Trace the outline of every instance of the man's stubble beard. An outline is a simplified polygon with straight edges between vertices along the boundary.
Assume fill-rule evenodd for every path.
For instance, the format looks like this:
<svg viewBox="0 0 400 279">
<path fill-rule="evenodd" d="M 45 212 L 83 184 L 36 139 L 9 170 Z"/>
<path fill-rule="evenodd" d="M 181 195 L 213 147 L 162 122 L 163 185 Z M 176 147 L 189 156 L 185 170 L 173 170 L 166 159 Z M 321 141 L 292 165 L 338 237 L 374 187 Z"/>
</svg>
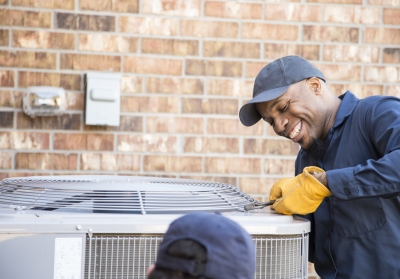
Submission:
<svg viewBox="0 0 400 279">
<path fill-rule="evenodd" d="M 313 137 L 311 146 L 307 149 L 303 149 L 306 153 L 317 161 L 323 159 L 327 151 L 328 147 L 328 145 L 326 141 L 322 141 L 318 139 L 314 138 Z"/>
</svg>

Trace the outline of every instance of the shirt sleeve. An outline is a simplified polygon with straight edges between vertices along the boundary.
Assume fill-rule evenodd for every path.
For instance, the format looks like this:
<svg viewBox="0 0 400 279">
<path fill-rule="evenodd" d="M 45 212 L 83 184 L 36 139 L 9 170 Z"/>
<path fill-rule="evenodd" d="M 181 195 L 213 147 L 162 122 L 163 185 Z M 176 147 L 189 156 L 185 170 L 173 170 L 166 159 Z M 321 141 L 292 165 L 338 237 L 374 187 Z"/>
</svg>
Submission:
<svg viewBox="0 0 400 279">
<path fill-rule="evenodd" d="M 340 199 L 346 200 L 359 197 L 388 196 L 400 194 L 400 100 L 396 98 L 386 98 L 370 105 L 365 114 L 364 128 L 368 135 L 374 149 L 374 152 L 380 154 L 380 158 L 375 160 L 371 159 L 366 161 L 364 164 L 346 168 L 326 171 L 326 173 L 329 185 L 341 185 L 344 187 L 331 187 L 332 194 Z"/>
</svg>

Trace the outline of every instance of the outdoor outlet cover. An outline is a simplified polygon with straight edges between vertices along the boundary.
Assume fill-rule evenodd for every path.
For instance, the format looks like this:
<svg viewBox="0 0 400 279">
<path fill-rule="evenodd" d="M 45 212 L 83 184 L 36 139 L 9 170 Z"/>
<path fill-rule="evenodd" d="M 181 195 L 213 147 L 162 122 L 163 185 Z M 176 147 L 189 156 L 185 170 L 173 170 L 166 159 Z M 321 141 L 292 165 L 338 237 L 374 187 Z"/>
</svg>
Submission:
<svg viewBox="0 0 400 279">
<path fill-rule="evenodd" d="M 119 126 L 120 114 L 120 91 L 121 75 L 112 73 L 86 73 L 86 104 L 85 125 Z"/>
</svg>

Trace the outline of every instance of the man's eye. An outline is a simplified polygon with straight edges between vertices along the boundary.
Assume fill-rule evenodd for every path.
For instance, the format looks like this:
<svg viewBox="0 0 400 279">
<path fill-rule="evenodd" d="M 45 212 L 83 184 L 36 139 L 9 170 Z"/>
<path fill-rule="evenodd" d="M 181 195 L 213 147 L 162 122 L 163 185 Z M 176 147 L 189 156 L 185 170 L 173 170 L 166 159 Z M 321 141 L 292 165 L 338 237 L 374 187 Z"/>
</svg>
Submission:
<svg viewBox="0 0 400 279">
<path fill-rule="evenodd" d="M 289 103 L 287 103 L 280 109 L 282 112 L 286 111 L 289 105 Z"/>
</svg>

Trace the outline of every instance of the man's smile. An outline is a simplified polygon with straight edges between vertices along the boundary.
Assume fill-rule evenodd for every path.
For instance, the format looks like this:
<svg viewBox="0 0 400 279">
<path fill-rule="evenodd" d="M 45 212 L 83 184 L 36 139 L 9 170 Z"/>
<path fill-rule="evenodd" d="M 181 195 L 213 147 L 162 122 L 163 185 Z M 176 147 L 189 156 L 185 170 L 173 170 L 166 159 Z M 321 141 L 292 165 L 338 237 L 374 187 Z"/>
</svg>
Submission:
<svg viewBox="0 0 400 279">
<path fill-rule="evenodd" d="M 302 122 L 300 121 L 292 130 L 289 135 L 289 138 L 293 140 L 296 136 L 298 136 L 302 126 Z"/>
</svg>

